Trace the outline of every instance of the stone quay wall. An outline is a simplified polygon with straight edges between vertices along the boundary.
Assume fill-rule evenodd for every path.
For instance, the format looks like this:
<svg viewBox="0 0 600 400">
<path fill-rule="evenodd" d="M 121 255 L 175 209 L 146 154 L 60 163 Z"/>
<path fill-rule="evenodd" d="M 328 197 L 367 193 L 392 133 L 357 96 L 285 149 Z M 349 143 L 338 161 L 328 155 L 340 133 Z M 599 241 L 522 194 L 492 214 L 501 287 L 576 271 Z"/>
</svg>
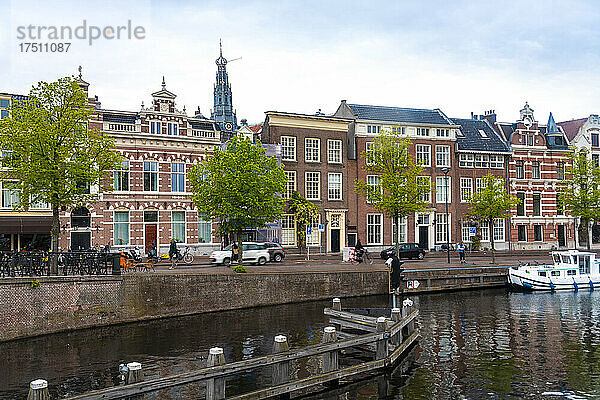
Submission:
<svg viewBox="0 0 600 400">
<path fill-rule="evenodd" d="M 0 309 L 0 341 L 4 341 L 75 329 L 200 313 L 333 298 L 383 294 L 388 293 L 388 275 L 386 271 L 346 272 L 222 274 L 136 274 L 117 276 L 15 278 L 0 279 Z"/>
</svg>

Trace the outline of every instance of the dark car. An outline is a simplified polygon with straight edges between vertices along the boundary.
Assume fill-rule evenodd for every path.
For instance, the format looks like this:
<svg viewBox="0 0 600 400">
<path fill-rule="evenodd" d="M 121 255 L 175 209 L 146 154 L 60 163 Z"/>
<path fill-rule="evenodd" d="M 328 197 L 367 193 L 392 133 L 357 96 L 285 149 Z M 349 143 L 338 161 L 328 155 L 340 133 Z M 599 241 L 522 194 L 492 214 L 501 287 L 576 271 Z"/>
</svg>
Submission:
<svg viewBox="0 0 600 400">
<path fill-rule="evenodd" d="M 403 243 L 399 245 L 399 251 L 398 258 L 405 258 L 412 259 L 414 258 L 419 259 L 423 259 L 425 255 L 424 249 L 420 247 L 418 243 Z M 390 247 L 380 252 L 381 259 L 387 260 L 391 255 L 395 253 L 395 247 Z"/>
<path fill-rule="evenodd" d="M 265 242 L 264 244 L 268 251 L 270 256 L 270 261 L 279 262 L 281 262 L 285 257 L 285 251 L 279 243 L 271 242 Z"/>
</svg>

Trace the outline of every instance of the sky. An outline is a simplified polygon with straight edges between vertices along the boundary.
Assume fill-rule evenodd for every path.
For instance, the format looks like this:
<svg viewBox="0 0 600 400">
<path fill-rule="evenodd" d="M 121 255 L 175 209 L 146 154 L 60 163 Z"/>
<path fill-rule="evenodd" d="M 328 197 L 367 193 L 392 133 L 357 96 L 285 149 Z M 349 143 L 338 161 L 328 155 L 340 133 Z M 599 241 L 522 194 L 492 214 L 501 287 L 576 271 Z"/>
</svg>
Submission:
<svg viewBox="0 0 600 400">
<path fill-rule="evenodd" d="M 204 115 L 210 115 L 220 38 L 226 59 L 242 58 L 227 64 L 238 121 L 244 117 L 251 123 L 261 123 L 267 110 L 306 113 L 334 113 L 342 98 L 352 103 L 421 108 L 439 108 L 450 117 L 465 117 L 494 109 L 501 121 L 516 121 L 526 100 L 534 110 L 536 119 L 545 124 L 551 111 L 558 122 L 600 113 L 600 8 L 592 1 L 393 1 L 138 1 L 61 1 L 0 0 L 0 92 L 27 93 L 35 83 L 75 74 L 79 65 L 83 66 L 83 77 L 90 85 L 90 94 L 98 96 L 105 109 L 139 110 L 142 102 L 149 105 L 152 92 L 159 90 L 164 75 L 167 89 L 175 93 L 178 108 L 185 106 L 190 115 L 199 106 Z M 84 39 L 58 40 L 19 37 L 19 27 L 36 26 L 93 26 L 104 27 L 125 25 L 129 22 L 144 29 L 144 39 L 99 39 L 90 44 Z M 68 52 L 22 52 L 23 44 L 31 42 L 51 43 L 72 42 Z"/>
</svg>

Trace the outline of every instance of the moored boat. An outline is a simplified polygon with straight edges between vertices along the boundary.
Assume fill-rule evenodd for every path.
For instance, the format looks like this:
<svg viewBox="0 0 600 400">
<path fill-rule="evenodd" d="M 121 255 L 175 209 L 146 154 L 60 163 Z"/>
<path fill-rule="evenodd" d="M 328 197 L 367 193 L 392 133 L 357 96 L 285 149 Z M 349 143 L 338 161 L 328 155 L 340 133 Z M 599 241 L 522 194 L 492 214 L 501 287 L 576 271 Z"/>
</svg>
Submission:
<svg viewBox="0 0 600 400">
<path fill-rule="evenodd" d="M 526 265 L 511 267 L 508 270 L 508 280 L 510 285 L 514 288 L 521 290 L 570 290 L 589 289 L 593 290 L 600 287 L 600 260 L 596 259 L 596 254 L 591 252 L 584 252 L 575 250 L 552 252 L 553 264 L 531 265 Z"/>
</svg>

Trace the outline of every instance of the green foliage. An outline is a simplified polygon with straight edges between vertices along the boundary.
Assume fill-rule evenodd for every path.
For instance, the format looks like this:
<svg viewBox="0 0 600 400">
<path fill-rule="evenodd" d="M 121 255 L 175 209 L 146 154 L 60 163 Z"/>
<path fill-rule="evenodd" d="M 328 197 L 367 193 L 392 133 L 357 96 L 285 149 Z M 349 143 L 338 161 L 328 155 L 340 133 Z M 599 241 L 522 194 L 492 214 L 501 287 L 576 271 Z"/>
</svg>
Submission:
<svg viewBox="0 0 600 400">
<path fill-rule="evenodd" d="M 425 210 L 429 204 L 422 199 L 431 192 L 430 181 L 422 178 L 423 168 L 410 153 L 411 141 L 401 135 L 396 131 L 390 132 L 382 130 L 373 143 L 370 151 L 363 152 L 363 156 L 366 161 L 363 169 L 368 175 L 378 175 L 378 181 L 376 185 L 369 185 L 365 180 L 355 180 L 355 193 L 365 197 L 375 208 L 394 220 L 398 225 L 399 219 Z M 396 247 L 398 248 L 398 238 L 395 238 Z"/>
<path fill-rule="evenodd" d="M 40 284 L 39 280 L 31 280 L 30 283 L 30 288 L 37 288 L 41 285 Z"/>
<path fill-rule="evenodd" d="M 471 242 L 471 247 L 472 251 L 477 251 L 480 249 L 481 245 L 481 236 L 479 235 L 475 235 L 477 236 L 472 237 Z"/>
<path fill-rule="evenodd" d="M 29 208 L 30 204 L 40 202 L 50 204 L 53 211 L 52 248 L 56 251 L 60 229 L 58 223 L 59 208 L 84 204 L 97 199 L 97 194 L 86 192 L 83 188 L 99 185 L 100 191 L 109 189 L 107 171 L 113 169 L 121 159 L 113 149 L 114 145 L 111 139 L 98 130 L 88 129 L 88 122 L 94 111 L 93 106 L 88 102 L 87 95 L 79 86 L 74 78 L 67 77 L 51 83 L 41 82 L 30 90 L 27 100 L 12 101 L 9 117 L 0 121 L 0 146 L 4 155 L 2 159 L 3 165 L 9 168 L 2 173 L 2 179 L 14 179 L 13 189 L 20 191 L 19 203 L 16 208 L 22 210 Z"/>
<path fill-rule="evenodd" d="M 289 211 L 294 214 L 296 223 L 296 229 L 298 245 L 306 245 L 306 227 L 313 223 L 319 214 L 319 208 L 313 203 L 301 196 L 299 192 L 294 191 L 288 203 Z"/>
<path fill-rule="evenodd" d="M 239 258 L 242 259 L 242 245 L 239 233 L 245 229 L 261 228 L 279 218 L 283 212 L 284 202 L 281 195 L 285 189 L 286 179 L 283 170 L 275 158 L 268 157 L 263 146 L 253 144 L 246 137 L 234 136 L 226 145 L 225 150 L 215 147 L 213 156 L 207 158 L 193 168 L 189 175 L 192 191 L 192 200 L 200 213 L 218 221 L 220 235 L 234 233 L 238 236 Z"/>
<path fill-rule="evenodd" d="M 589 233 L 589 221 L 600 221 L 600 169 L 596 167 L 590 157 L 589 152 L 585 149 L 580 150 L 572 149 L 574 151 L 569 154 L 570 163 L 567 167 L 565 177 L 566 179 L 560 182 L 559 192 L 559 199 L 562 205 L 571 215 L 580 217 L 584 228 L 582 237 L 587 238 Z M 586 241 L 589 249 L 589 240 Z"/>
<path fill-rule="evenodd" d="M 232 270 L 237 273 L 247 273 L 247 271 L 246 266 L 239 264 L 232 266 Z"/>
</svg>

